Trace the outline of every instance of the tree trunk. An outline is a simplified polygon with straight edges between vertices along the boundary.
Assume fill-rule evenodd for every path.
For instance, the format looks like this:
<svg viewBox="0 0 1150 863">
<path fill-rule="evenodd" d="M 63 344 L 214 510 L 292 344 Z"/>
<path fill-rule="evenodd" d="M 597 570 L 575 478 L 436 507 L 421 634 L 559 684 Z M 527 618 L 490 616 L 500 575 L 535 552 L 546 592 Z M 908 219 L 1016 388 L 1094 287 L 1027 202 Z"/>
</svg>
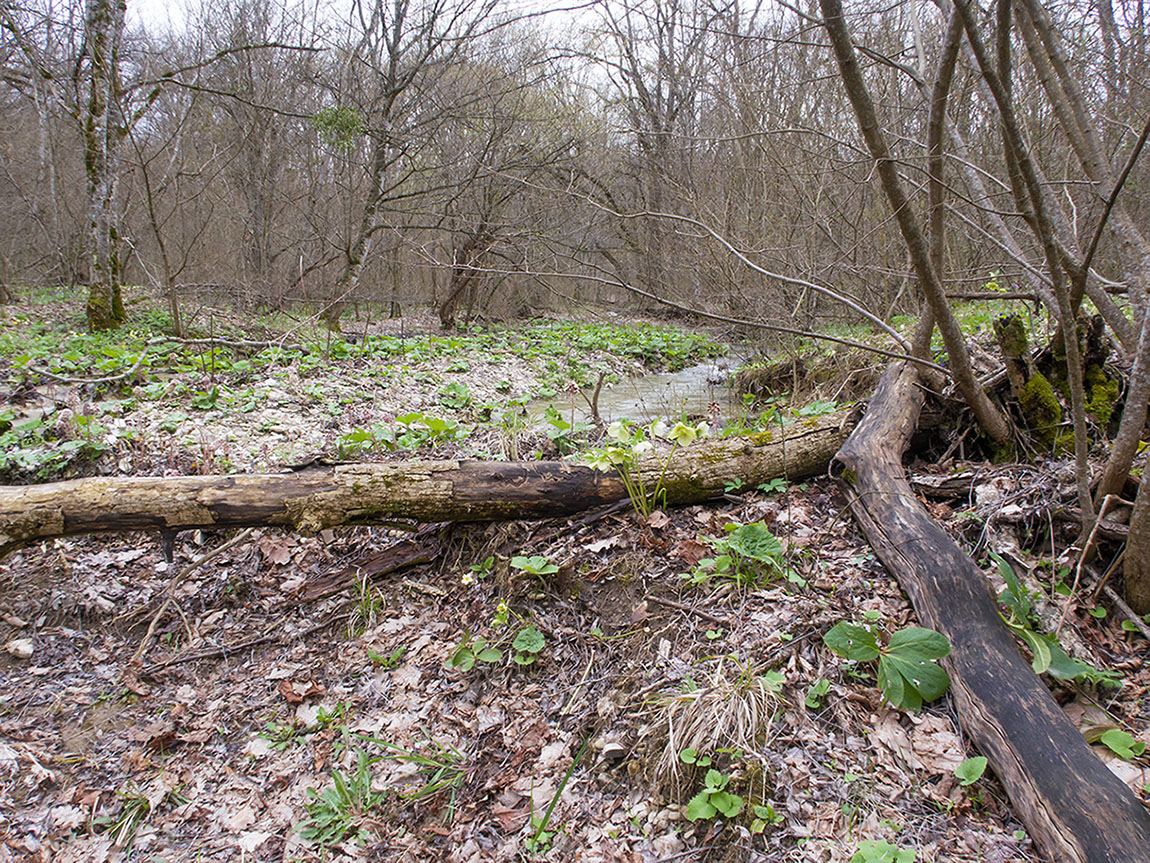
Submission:
<svg viewBox="0 0 1150 863">
<path fill-rule="evenodd" d="M 115 132 L 112 128 L 114 101 L 117 96 L 118 52 L 124 26 L 126 7 L 123 0 L 88 0 L 85 16 L 86 41 L 90 64 L 89 97 L 83 130 L 88 214 L 88 236 L 90 260 L 89 293 L 86 312 L 89 329 L 95 332 L 115 328 L 126 318 L 120 292 L 118 268 L 115 263 L 115 248 L 117 233 L 115 204 L 116 174 Z"/>
<path fill-rule="evenodd" d="M 844 88 L 853 107 L 861 134 L 876 165 L 876 172 L 906 245 L 922 290 L 927 297 L 946 348 L 955 382 L 981 427 L 996 443 L 1004 444 L 1010 440 L 1010 428 L 1005 418 L 978 383 L 972 369 L 962 332 L 947 302 L 944 288 L 931 264 L 929 248 L 903 189 L 897 166 L 878 121 L 874 104 L 866 88 L 845 21 L 841 0 L 820 0 L 824 26 L 832 43 Z"/>
<path fill-rule="evenodd" d="M 923 399 L 916 374 L 908 364 L 895 363 L 885 373 L 863 419 L 836 457 L 851 488 L 853 513 L 876 552 L 907 593 L 922 623 L 948 637 L 953 652 L 942 662 L 951 678 L 953 695 L 963 727 L 986 756 L 1039 849 L 1051 860 L 1084 863 L 1143 860 L 1150 845 L 1150 814 L 1096 756 L 1033 671 L 1002 622 L 984 574 L 921 508 L 904 475 L 900 460 L 914 430 Z"/>
<path fill-rule="evenodd" d="M 0 486 L 0 555 L 36 539 L 90 532 L 143 529 L 176 530 L 276 525 L 308 533 L 343 524 L 378 524 L 402 518 L 426 522 L 473 521 L 562 516 L 627 498 L 625 487 L 619 476 L 564 462 L 522 462 L 438 461 L 382 464 L 340 464 L 278 474 L 158 478 L 93 478 L 31 486 Z M 662 479 L 668 506 L 721 498 L 726 483 L 735 476 L 751 487 L 776 477 L 803 478 L 822 473 L 854 422 L 843 412 L 785 428 L 785 436 L 762 432 L 749 438 L 705 441 L 674 450 Z M 649 487 L 664 468 L 663 458 L 654 453 L 639 465 Z"/>
</svg>

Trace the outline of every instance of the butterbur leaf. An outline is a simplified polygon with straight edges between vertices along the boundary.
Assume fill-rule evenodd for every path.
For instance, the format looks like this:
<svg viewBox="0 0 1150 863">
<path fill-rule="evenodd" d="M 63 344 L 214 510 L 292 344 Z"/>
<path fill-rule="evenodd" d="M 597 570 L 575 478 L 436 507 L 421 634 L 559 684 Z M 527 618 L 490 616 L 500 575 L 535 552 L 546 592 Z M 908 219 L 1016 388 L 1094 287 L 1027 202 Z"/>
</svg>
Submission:
<svg viewBox="0 0 1150 863">
<path fill-rule="evenodd" d="M 962 786 L 968 786 L 979 780 L 983 776 L 987 766 L 988 762 L 987 758 L 983 756 L 974 756 L 963 761 L 955 771 L 955 775 L 960 781 Z"/>
<path fill-rule="evenodd" d="M 705 820 L 713 818 L 717 813 L 716 807 L 711 804 L 709 799 L 711 795 L 706 791 L 702 791 L 697 794 L 688 802 L 686 810 L 686 817 L 693 822 L 701 819 Z"/>
<path fill-rule="evenodd" d="M 1142 741 L 1135 738 L 1123 729 L 1112 728 L 1101 735 L 1100 741 L 1117 755 L 1128 760 L 1142 755 L 1146 749 L 1146 744 Z"/>
<path fill-rule="evenodd" d="M 710 804 L 726 817 L 733 818 L 737 816 L 742 810 L 744 802 L 740 796 L 733 794 L 724 791 L 710 794 Z"/>
<path fill-rule="evenodd" d="M 873 633 L 869 630 L 859 626 L 842 621 L 836 625 L 824 635 L 823 639 L 826 646 L 839 655 L 852 660 L 861 661 L 868 661 L 873 660 L 879 656 L 877 642 Z"/>
<path fill-rule="evenodd" d="M 500 661 L 503 655 L 501 651 L 495 648 L 487 648 L 479 653 L 475 658 L 486 663 L 496 663 Z"/>
<path fill-rule="evenodd" d="M 517 635 L 513 642 L 512 647 L 517 651 L 521 653 L 529 653 L 533 654 L 538 653 L 544 648 L 545 644 L 544 636 L 536 629 L 532 626 L 528 626 L 521 630 Z"/>
<path fill-rule="evenodd" d="M 724 775 L 720 772 L 712 768 L 707 771 L 705 779 L 706 790 L 708 793 L 720 791 L 729 783 L 730 777 Z"/>
</svg>

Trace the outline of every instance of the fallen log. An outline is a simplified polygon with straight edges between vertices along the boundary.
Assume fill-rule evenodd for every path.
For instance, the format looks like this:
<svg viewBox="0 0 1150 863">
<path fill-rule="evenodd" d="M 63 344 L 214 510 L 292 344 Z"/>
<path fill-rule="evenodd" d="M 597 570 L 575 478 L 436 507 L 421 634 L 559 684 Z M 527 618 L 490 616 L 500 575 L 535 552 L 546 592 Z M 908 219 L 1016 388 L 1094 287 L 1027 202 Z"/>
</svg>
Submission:
<svg viewBox="0 0 1150 863">
<path fill-rule="evenodd" d="M 922 400 L 916 372 L 905 363 L 896 363 L 886 370 L 862 420 L 837 456 L 835 469 L 848 486 L 851 510 L 880 559 L 899 580 L 922 623 L 949 638 L 953 652 L 942 662 L 951 678 L 953 696 L 965 731 L 986 756 L 1039 849 L 1052 860 L 1094 863 L 1146 860 L 1150 854 L 1150 814 L 1092 751 L 1029 665 L 999 617 L 996 603 L 984 574 L 928 515 L 913 494 L 900 462 L 915 427 Z"/>
<path fill-rule="evenodd" d="M 353 463 L 309 467 L 296 471 L 273 474 L 182 477 L 99 477 L 29 486 L 0 486 L 0 556 L 34 540 L 90 532 L 155 529 L 167 532 L 192 529 L 279 526 L 307 534 L 344 524 L 382 524 L 402 519 L 430 522 L 530 519 L 567 515 L 627 498 L 627 490 L 619 476 L 568 462 L 505 462 L 444 460 L 389 463 Z M 739 478 L 749 487 L 779 477 L 798 479 L 823 473 L 835 451 L 843 444 L 855 420 L 846 412 L 797 422 L 777 431 L 721 440 L 704 439 L 674 450 L 669 460 L 656 452 L 643 458 L 638 466 L 650 489 L 660 475 L 669 506 L 720 498 L 729 480 Z"/>
</svg>

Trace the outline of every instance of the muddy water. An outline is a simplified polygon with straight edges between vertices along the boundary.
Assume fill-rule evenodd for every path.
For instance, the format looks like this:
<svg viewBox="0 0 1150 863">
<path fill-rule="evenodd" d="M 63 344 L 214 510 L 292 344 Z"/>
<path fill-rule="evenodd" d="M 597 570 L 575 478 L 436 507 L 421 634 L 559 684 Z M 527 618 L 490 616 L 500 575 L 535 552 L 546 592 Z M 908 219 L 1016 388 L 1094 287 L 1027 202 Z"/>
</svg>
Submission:
<svg viewBox="0 0 1150 863">
<path fill-rule="evenodd" d="M 645 423 L 658 417 L 676 420 L 686 417 L 705 417 L 712 402 L 718 403 L 723 416 L 734 415 L 741 402 L 731 386 L 734 374 L 744 357 L 732 353 L 725 358 L 726 368 L 717 370 L 715 361 L 710 361 L 675 372 L 657 373 L 625 379 L 613 384 L 604 384 L 598 399 L 599 418 L 608 423 L 621 418 Z M 542 419 L 547 405 L 553 405 L 566 419 L 570 419 L 571 397 L 563 394 L 550 399 L 533 401 L 528 406 L 531 416 Z M 589 421 L 591 412 L 586 400 L 593 397 L 593 387 L 583 390 L 585 397 L 576 395 L 575 414 L 577 420 Z"/>
</svg>

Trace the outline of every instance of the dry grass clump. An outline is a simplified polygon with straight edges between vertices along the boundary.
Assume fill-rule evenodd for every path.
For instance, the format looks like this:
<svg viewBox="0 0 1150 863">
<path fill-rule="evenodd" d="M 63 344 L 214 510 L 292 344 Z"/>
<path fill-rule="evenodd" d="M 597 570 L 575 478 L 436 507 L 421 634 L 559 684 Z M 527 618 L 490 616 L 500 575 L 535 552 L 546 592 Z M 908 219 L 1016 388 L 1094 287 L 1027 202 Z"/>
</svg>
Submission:
<svg viewBox="0 0 1150 863">
<path fill-rule="evenodd" d="M 711 756 L 721 753 L 742 753 L 744 758 L 751 758 L 760 742 L 766 737 L 780 701 L 776 686 L 750 665 L 726 656 L 718 660 L 714 670 L 702 685 L 668 695 L 656 708 L 660 715 L 650 727 L 655 734 L 665 733 L 665 742 L 655 766 L 655 779 L 658 784 L 680 789 L 690 766 L 681 761 L 680 754 L 687 749 Z"/>
</svg>

